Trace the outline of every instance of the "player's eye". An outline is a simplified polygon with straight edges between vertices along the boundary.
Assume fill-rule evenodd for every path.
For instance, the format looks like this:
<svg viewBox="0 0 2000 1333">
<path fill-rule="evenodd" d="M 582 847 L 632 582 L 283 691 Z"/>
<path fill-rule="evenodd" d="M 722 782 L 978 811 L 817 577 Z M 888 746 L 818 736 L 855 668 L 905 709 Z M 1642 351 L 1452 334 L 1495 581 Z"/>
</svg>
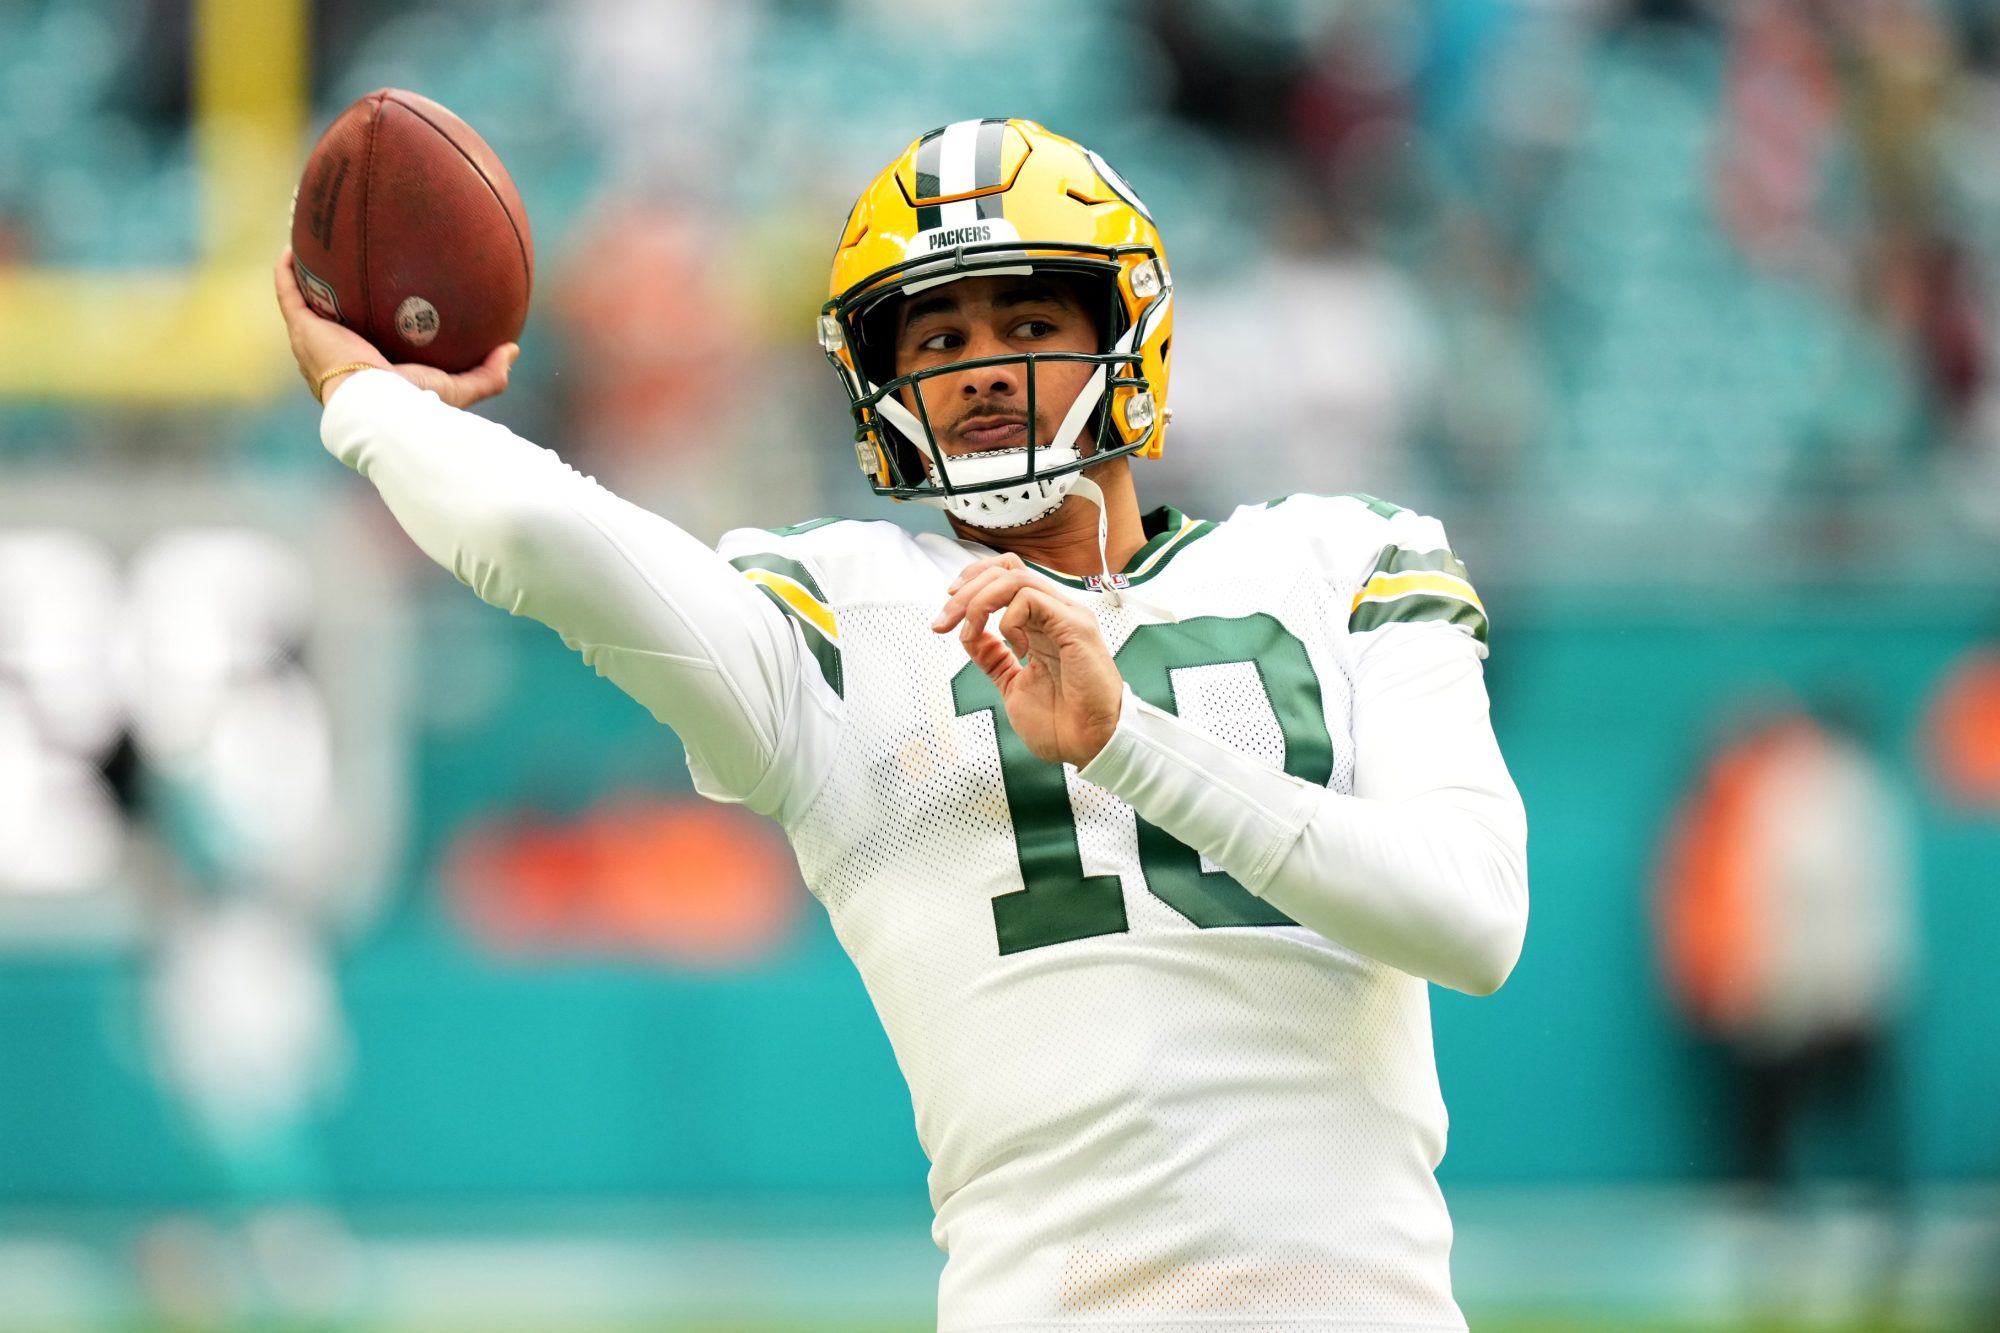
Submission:
<svg viewBox="0 0 2000 1333">
<path fill-rule="evenodd" d="M 936 352 L 949 351 L 958 345 L 957 335 L 950 332 L 939 332 L 925 338 L 917 344 L 919 350 Z"/>
<path fill-rule="evenodd" d="M 1016 326 L 1015 336 L 1033 339 L 1051 336 L 1057 331 L 1054 322 L 1040 318 L 1031 318 Z"/>
</svg>

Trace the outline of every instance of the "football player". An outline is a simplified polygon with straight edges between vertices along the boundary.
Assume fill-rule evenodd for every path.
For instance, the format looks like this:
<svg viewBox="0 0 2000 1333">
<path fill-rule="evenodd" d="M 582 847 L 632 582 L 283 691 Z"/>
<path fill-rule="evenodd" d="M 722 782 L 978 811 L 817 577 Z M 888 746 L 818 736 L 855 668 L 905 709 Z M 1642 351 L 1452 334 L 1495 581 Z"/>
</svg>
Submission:
<svg viewBox="0 0 2000 1333">
<path fill-rule="evenodd" d="M 301 371 L 325 392 L 324 444 L 373 483 L 416 543 L 491 604 L 540 620 L 682 737 L 697 789 L 776 818 L 864 980 L 909 1083 L 943 1250 L 940 1329 L 1464 1329 L 1449 1282 L 1450 1221 L 1434 1177 L 1447 1130 L 1431 1044 L 1426 983 L 1487 995 L 1514 967 L 1526 923 L 1525 816 L 1487 719 L 1485 610 L 1438 522 L 1370 497 L 1289 495 L 1212 522 L 1138 503 L 1130 460 L 1159 455 L 1167 429 L 1174 284 L 1156 227 L 1135 193 L 1099 155 L 1036 124 L 998 119 L 955 123 L 920 137 L 864 191 L 843 227 L 817 335 L 850 399 L 859 464 L 877 493 L 944 509 L 950 531 L 913 535 L 890 522 L 835 519 L 726 535 L 716 552 L 464 407 L 504 387 L 511 345 L 465 376 L 386 364 L 365 341 L 306 310 L 282 259 L 277 284 Z"/>
</svg>

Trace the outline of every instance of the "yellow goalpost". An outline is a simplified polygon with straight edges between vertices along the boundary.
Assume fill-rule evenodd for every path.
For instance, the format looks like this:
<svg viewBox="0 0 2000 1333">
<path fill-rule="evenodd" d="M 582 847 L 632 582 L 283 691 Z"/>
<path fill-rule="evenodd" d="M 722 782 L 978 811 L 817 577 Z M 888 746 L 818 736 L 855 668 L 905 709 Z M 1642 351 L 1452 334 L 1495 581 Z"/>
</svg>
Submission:
<svg viewBox="0 0 2000 1333">
<path fill-rule="evenodd" d="M 188 269 L 0 269 L 0 399 L 143 402 L 251 401 L 265 398 L 284 383 L 290 364 L 270 293 L 270 268 L 289 233 L 288 202 L 298 169 L 308 105 L 306 61 L 308 0 L 197 0 L 194 9 L 194 124 L 200 252 Z"/>
</svg>

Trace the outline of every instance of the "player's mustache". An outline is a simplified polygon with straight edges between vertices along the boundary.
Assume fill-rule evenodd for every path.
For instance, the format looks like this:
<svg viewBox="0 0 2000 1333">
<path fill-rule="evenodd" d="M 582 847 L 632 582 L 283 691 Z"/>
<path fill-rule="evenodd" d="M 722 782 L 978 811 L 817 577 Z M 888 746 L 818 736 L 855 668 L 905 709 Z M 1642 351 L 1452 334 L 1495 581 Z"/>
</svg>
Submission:
<svg viewBox="0 0 2000 1333">
<path fill-rule="evenodd" d="M 1015 406 L 990 403 L 974 403 L 958 414 L 948 429 L 956 433 L 969 422 L 983 418 L 989 419 L 985 424 L 996 424 L 1002 420 L 1030 425 L 1030 419 L 1024 409 Z"/>
</svg>

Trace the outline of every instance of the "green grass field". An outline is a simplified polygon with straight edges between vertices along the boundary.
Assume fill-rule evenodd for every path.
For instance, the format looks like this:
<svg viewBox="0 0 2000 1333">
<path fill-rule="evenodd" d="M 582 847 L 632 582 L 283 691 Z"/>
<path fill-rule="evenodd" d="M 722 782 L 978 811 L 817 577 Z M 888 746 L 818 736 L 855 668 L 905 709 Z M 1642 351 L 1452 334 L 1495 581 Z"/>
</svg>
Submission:
<svg viewBox="0 0 2000 1333">
<path fill-rule="evenodd" d="M 114 1213 L 0 1216 L 0 1333 L 181 1333 L 225 1329 L 272 1333 L 904 1333 L 930 1330 L 942 1259 L 916 1207 L 682 1212 L 641 1207 L 355 1216 L 328 1265 L 252 1274 L 241 1236 L 217 1222 L 177 1249 L 146 1245 L 150 1215 Z M 2000 1196 L 1986 1190 L 1931 1196 L 1911 1226 L 1893 1276 L 1880 1268 L 1886 1233 L 1864 1211 L 1827 1206 L 1778 1233 L 1725 1192 L 1639 1189 L 1461 1194 L 1453 1282 L 1474 1333 L 2000 1333 Z M 1861 1319 L 1874 1291 L 1898 1294 L 1902 1317 Z M 273 1307 L 336 1312 L 315 1322 L 271 1317 Z M 301 1281 L 283 1301 L 273 1285 L 284 1272 Z"/>
<path fill-rule="evenodd" d="M 1728 1323 L 1637 1319 L 1613 1315 L 1598 1316 L 1517 1314 L 1484 1318 L 1475 1311 L 1469 1317 L 1471 1333 L 1992 1333 L 2000 1324 L 1970 1320 L 1916 1321 L 1886 1320 L 1834 1323 L 1770 1321 Z M 479 1333 L 935 1333 L 929 1322 L 733 1322 L 592 1322 L 554 1327 L 540 1322 L 513 1326 L 478 1323 Z M 276 1325 L 258 1322 L 255 1333 L 462 1333 L 474 1324 Z M 103 1333 L 100 1326 L 15 1326 L 0 1316 L 0 1329 L 7 1333 Z M 149 1323 L 116 1326 L 115 1333 L 193 1333 L 189 1326 Z"/>
<path fill-rule="evenodd" d="M 0 1309 L 0 1333 L 174 1333 L 195 1333 L 195 1327 L 252 1330 L 256 1333 L 466 1333 L 475 1328 L 481 1333 L 935 1333 L 928 1320 L 799 1322 L 795 1321 L 596 1321 L 556 1325 L 531 1321 L 516 1325 L 458 1321 L 442 1323 L 322 1323 L 274 1324 L 266 1321 L 220 1326 L 157 1323 L 15 1324 Z M 1832 1323 L 1775 1320 L 1731 1322 L 1635 1318 L 1625 1315 L 1539 1314 L 1519 1312 L 1491 1316 L 1469 1311 L 1471 1333 L 2000 1333 L 2000 1322 L 1992 1319 L 1893 1319 Z"/>
</svg>

